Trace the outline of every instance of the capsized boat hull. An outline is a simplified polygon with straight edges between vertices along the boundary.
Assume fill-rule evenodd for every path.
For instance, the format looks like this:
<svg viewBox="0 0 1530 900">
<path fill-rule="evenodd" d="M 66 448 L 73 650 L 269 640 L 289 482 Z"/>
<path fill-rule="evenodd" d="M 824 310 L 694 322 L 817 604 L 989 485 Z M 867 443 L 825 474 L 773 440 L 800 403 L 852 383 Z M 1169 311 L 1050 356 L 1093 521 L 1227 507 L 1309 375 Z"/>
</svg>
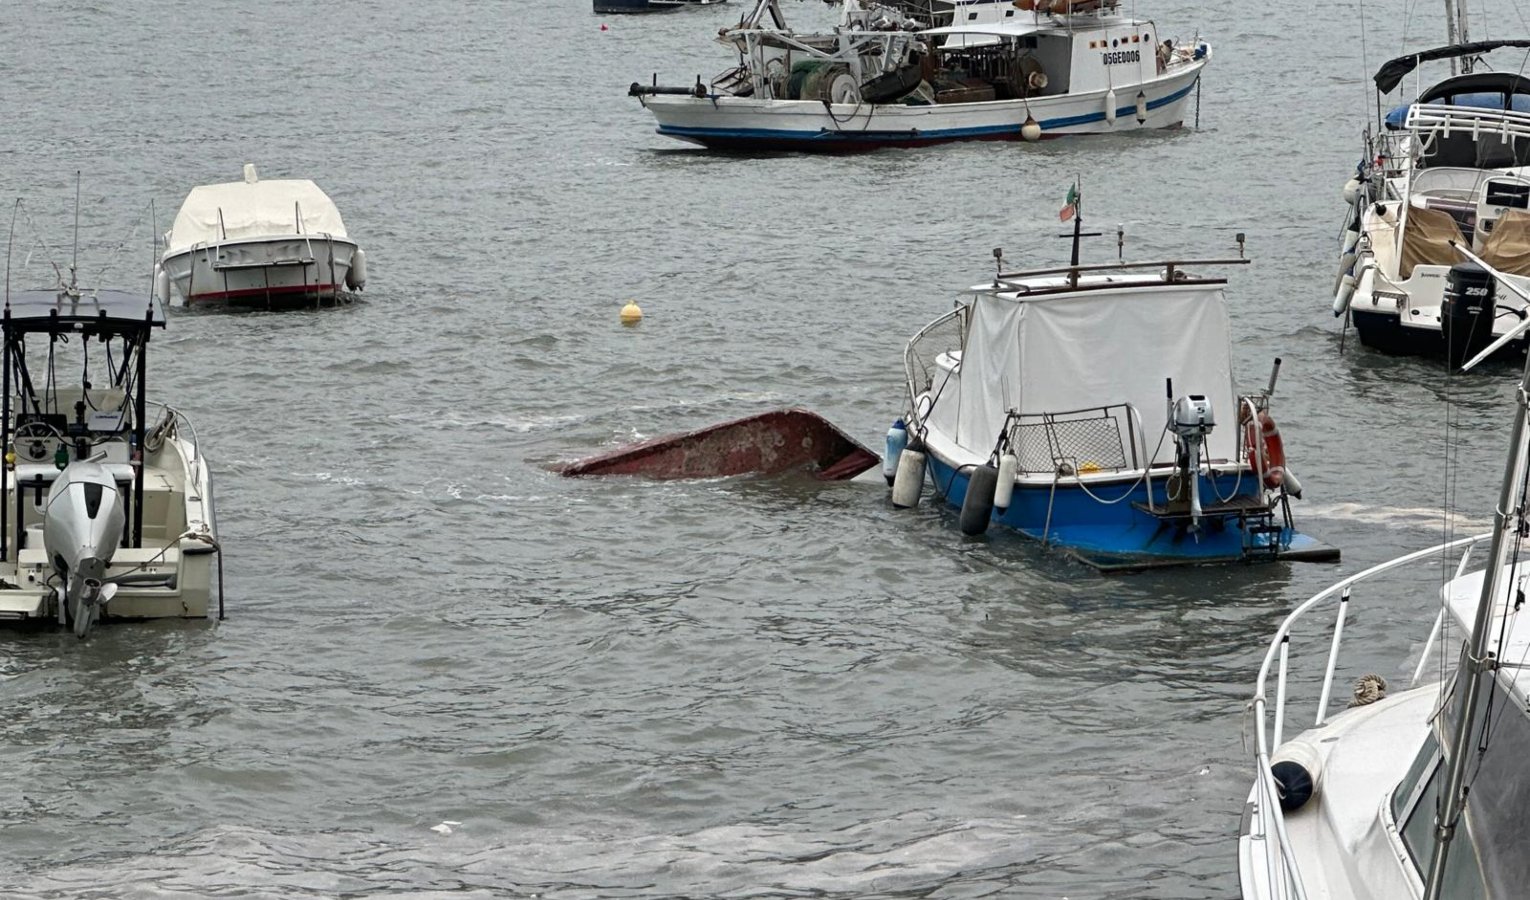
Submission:
<svg viewBox="0 0 1530 900">
<path fill-rule="evenodd" d="M 1030 116 L 1041 126 L 1041 138 L 1171 128 L 1183 124 L 1203 63 L 1191 66 L 1169 76 L 1116 92 L 1114 122 L 1106 116 L 1106 91 L 1036 98 L 918 106 L 862 103 L 827 104 L 814 100 L 768 100 L 720 95 L 700 97 L 665 94 L 639 97 L 658 122 L 657 133 L 713 149 L 747 151 L 772 150 L 827 152 L 855 152 L 887 147 L 912 147 L 968 140 L 1022 141 L 1021 127 Z M 1137 119 L 1136 92 L 1145 94 L 1146 115 L 1141 123 Z"/>
<path fill-rule="evenodd" d="M 1262 532 L 1250 527 L 1256 517 L 1246 510 L 1260 506 L 1249 489 L 1256 484 L 1250 474 L 1219 473 L 1214 480 L 1202 477 L 1201 494 L 1209 508 L 1217 496 L 1248 499 L 1244 511 L 1203 517 L 1199 531 L 1192 532 L 1181 522 L 1167 521 L 1142 509 L 1149 497 L 1146 483 L 1091 483 L 1089 489 L 1095 496 L 1114 503 L 1102 503 L 1075 485 L 1016 486 L 1010 506 L 1002 514 L 995 511 L 994 522 L 1055 547 L 1101 571 L 1130 571 L 1173 566 L 1268 561 L 1338 561 L 1340 551 L 1281 523 L 1278 511 L 1274 518 L 1275 532 Z M 969 478 L 965 471 L 930 453 L 927 464 L 936 494 L 959 510 L 965 500 Z M 1153 488 L 1155 503 L 1163 505 L 1165 480 L 1155 476 Z"/>
<path fill-rule="evenodd" d="M 637 475 L 657 479 L 715 478 L 749 474 L 769 475 L 806 468 L 823 480 L 846 480 L 880 463 L 880 457 L 815 413 L 800 409 L 785 409 L 758 414 L 688 432 L 662 436 L 568 464 L 558 471 L 565 476 L 608 475 Z"/>
</svg>

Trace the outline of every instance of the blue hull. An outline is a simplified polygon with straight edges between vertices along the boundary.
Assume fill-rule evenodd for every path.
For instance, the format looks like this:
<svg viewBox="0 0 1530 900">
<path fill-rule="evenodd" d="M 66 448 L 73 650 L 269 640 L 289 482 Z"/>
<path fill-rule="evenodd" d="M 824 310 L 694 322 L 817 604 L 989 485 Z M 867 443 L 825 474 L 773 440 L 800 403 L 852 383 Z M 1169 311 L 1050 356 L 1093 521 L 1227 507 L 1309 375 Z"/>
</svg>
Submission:
<svg viewBox="0 0 1530 900">
<path fill-rule="evenodd" d="M 1133 505 L 1148 502 L 1148 487 L 1140 482 L 1133 485 L 1105 485 L 1089 488 L 1098 500 L 1076 486 L 1016 487 L 1010 507 L 1002 514 L 995 512 L 993 521 L 1065 551 L 1084 562 L 1102 570 L 1133 570 L 1175 565 L 1267 561 L 1338 561 L 1339 551 L 1287 526 L 1277 511 L 1270 531 L 1257 530 L 1257 518 L 1233 513 L 1204 517 L 1198 531 L 1191 532 L 1184 522 L 1167 521 Z M 1200 479 L 1202 504 L 1209 507 L 1220 498 L 1258 500 L 1260 489 L 1252 475 L 1244 474 L 1241 483 L 1235 474 Z M 968 476 L 930 454 L 927 469 L 938 494 L 959 510 L 966 496 Z M 1161 476 L 1153 481 L 1154 501 L 1162 507 L 1166 482 Z"/>
<path fill-rule="evenodd" d="M 673 4 L 655 5 L 646 0 L 594 0 L 594 13 L 599 14 L 617 14 L 673 11 L 679 7 Z"/>
</svg>

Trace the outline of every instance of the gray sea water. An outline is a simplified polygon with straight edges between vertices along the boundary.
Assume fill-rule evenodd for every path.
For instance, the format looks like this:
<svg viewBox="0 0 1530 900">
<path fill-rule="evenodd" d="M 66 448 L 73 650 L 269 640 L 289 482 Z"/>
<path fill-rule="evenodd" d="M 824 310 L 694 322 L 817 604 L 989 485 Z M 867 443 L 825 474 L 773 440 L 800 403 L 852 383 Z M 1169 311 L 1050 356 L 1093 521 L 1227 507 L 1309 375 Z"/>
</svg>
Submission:
<svg viewBox="0 0 1530 900">
<path fill-rule="evenodd" d="M 58 632 L 0 632 L 0 891 L 9 897 L 910 897 L 1227 898 L 1235 895 L 1235 834 L 1251 774 L 1243 711 L 1269 634 L 1293 605 L 1343 573 L 1438 540 L 1449 487 L 1469 529 L 1486 521 L 1505 441 L 1512 370 L 1447 381 L 1439 364 L 1346 349 L 1328 309 L 1345 181 L 1374 102 L 1365 77 L 1396 51 L 1444 42 L 1434 4 L 1137 4 L 1166 33 L 1213 43 L 1197 129 L 1020 146 L 971 144 L 839 158 L 712 156 L 660 138 L 624 87 L 655 72 L 678 84 L 731 64 L 710 35 L 744 11 L 742 2 L 643 18 L 595 18 L 584 0 L 485 3 L 385 0 L 335 4 L 55 0 L 9 3 L 0 17 L 0 199 L 21 198 L 12 280 L 34 287 L 71 254 L 77 170 L 83 279 L 146 289 L 152 244 L 191 185 L 234 179 L 247 161 L 268 177 L 313 177 L 334 197 L 370 259 L 364 300 L 342 309 L 274 314 L 177 314 L 152 347 L 150 391 L 191 415 L 214 465 L 228 565 L 228 620 L 104 627 L 84 643 Z M 879 488 L 787 478 L 680 483 L 557 479 L 548 465 L 632 440 L 785 404 L 813 407 L 874 446 L 900 408 L 904 341 L 989 269 L 996 245 L 1014 262 L 1063 259 L 1055 212 L 1078 174 L 1092 225 L 1125 225 L 1129 256 L 1226 255 L 1241 230 L 1257 263 L 1232 275 L 1235 357 L 1250 388 L 1284 357 L 1275 411 L 1306 492 L 1298 523 L 1345 550 L 1341 566 L 1274 566 L 1103 577 L 1008 534 L 964 541 L 949 510 L 892 511 Z M 1430 596 L 1399 583 L 1396 598 L 1351 624 L 1356 669 L 1401 672 L 1425 631 Z M 1474 11 L 1476 38 L 1530 33 L 1523 5 L 1501 0 Z M 627 299 L 648 313 L 636 329 L 616 321 Z M 825 21 L 820 4 L 787 3 L 789 15 Z"/>
</svg>

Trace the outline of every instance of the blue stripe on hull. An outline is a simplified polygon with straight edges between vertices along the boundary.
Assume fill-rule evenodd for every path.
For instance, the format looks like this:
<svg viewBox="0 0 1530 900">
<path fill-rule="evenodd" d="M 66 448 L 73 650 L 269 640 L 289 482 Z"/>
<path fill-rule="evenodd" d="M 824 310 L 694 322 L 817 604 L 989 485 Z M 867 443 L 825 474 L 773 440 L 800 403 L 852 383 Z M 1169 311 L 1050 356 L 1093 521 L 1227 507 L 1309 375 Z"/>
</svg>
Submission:
<svg viewBox="0 0 1530 900">
<path fill-rule="evenodd" d="M 1201 530 L 1195 534 L 1136 509 L 1132 503 L 1147 501 L 1147 486 L 1140 484 L 1091 485 L 1090 491 L 1107 502 L 1130 494 L 1116 503 L 1100 503 L 1076 486 L 1058 485 L 1054 494 L 1051 486 L 1016 488 L 1009 508 L 993 520 L 1025 535 L 1063 548 L 1087 563 L 1102 568 L 1139 568 L 1173 564 L 1191 564 L 1284 558 L 1336 559 L 1338 552 L 1293 529 L 1282 527 L 1278 535 L 1244 534 L 1235 516 L 1203 521 Z M 968 478 L 931 454 L 928 471 L 938 493 L 959 510 L 965 497 Z M 1259 487 L 1251 475 L 1245 474 L 1240 485 L 1236 475 L 1217 476 L 1215 487 L 1222 497 L 1258 495 Z M 1211 479 L 1201 478 L 1202 503 L 1217 502 Z M 1163 478 L 1154 478 L 1154 499 L 1162 504 L 1166 485 Z"/>
<path fill-rule="evenodd" d="M 996 125 L 928 130 L 869 131 L 852 129 L 833 131 L 823 129 L 816 131 L 753 128 L 739 129 L 661 125 L 656 130 L 661 135 L 699 142 L 708 147 L 718 149 L 767 150 L 849 150 L 917 146 L 966 140 L 1022 140 L 1019 122 Z M 1047 135 L 1048 131 L 1106 121 L 1104 111 L 1080 115 L 1050 119 L 1041 122 L 1044 137 L 1060 137 L 1064 135 Z M 1192 81 L 1188 86 L 1147 104 L 1150 111 L 1173 103 L 1187 96 L 1196 83 Z M 1118 118 L 1135 117 L 1135 101 L 1117 110 Z"/>
</svg>

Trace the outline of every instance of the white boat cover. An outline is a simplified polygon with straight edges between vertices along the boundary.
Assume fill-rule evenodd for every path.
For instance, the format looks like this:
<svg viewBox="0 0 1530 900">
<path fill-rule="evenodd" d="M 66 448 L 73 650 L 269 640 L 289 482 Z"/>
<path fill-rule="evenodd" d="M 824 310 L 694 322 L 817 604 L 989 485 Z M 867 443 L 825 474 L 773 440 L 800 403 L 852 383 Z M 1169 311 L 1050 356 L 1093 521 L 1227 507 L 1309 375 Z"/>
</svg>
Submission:
<svg viewBox="0 0 1530 900">
<path fill-rule="evenodd" d="M 340 213 L 329 197 L 311 180 L 262 180 L 198 186 L 192 189 L 184 201 L 167 236 L 166 254 L 179 252 L 199 243 L 298 234 L 348 236 Z"/>
<path fill-rule="evenodd" d="M 1213 284 L 1092 290 L 1025 297 L 1013 293 L 976 295 L 960 372 L 956 435 L 958 443 L 985 453 L 993 447 L 1009 408 L 1026 414 L 1055 413 L 1126 403 L 1134 405 L 1141 418 L 1149 452 L 1158 447 L 1153 462 L 1173 463 L 1173 438 L 1159 439 L 1167 419 L 1166 379 L 1172 378 L 1175 397 L 1202 393 L 1210 399 L 1217 422 L 1206 445 L 1212 460 L 1235 460 L 1239 437 L 1236 385 L 1232 375 L 1230 329 L 1222 286 Z"/>
</svg>

